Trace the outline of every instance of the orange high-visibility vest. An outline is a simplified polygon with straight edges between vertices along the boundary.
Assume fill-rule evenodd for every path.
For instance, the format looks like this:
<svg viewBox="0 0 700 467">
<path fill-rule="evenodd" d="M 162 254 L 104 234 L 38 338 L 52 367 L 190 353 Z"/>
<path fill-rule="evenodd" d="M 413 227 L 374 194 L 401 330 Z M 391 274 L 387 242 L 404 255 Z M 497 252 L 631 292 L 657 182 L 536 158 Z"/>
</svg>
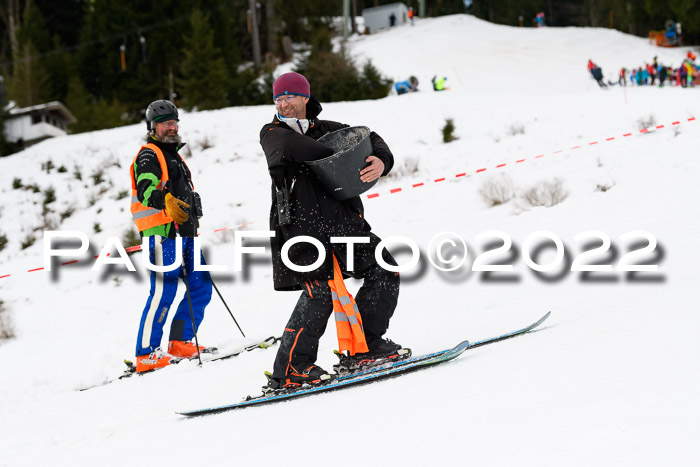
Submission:
<svg viewBox="0 0 700 467">
<path fill-rule="evenodd" d="M 168 216 L 166 211 L 144 206 L 138 199 L 134 168 L 138 153 L 131 165 L 130 170 L 132 187 L 131 210 L 134 221 L 139 232 L 158 226 L 168 224 L 173 221 L 172 217 Z M 145 148 L 149 148 L 155 152 L 162 172 L 161 179 L 157 187 L 158 190 L 163 190 L 167 181 L 169 180 L 169 176 L 166 162 L 162 151 L 159 147 L 152 143 L 148 143 L 139 150 L 139 152 Z"/>
<path fill-rule="evenodd" d="M 368 352 L 361 316 L 354 299 L 345 286 L 340 268 L 335 255 L 333 255 L 334 276 L 328 283 L 331 290 L 334 314 L 335 319 L 340 352 L 349 351 L 350 355 Z"/>
</svg>

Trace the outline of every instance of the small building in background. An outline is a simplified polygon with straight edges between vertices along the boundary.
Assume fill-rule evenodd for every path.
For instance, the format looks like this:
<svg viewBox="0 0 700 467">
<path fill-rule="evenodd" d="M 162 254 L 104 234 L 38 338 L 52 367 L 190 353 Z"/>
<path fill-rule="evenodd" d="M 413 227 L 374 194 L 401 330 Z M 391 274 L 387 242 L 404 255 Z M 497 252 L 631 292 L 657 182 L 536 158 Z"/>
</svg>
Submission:
<svg viewBox="0 0 700 467">
<path fill-rule="evenodd" d="M 23 108 L 12 108 L 6 111 L 4 122 L 5 134 L 8 142 L 17 144 L 26 147 L 51 137 L 66 135 L 68 125 L 78 122 L 72 114 L 61 102 L 55 101 Z"/>
<path fill-rule="evenodd" d="M 371 8 L 363 9 L 362 14 L 366 30 L 370 33 L 374 33 L 380 30 L 407 23 L 408 21 L 408 7 L 403 3 L 394 3 Z"/>
</svg>

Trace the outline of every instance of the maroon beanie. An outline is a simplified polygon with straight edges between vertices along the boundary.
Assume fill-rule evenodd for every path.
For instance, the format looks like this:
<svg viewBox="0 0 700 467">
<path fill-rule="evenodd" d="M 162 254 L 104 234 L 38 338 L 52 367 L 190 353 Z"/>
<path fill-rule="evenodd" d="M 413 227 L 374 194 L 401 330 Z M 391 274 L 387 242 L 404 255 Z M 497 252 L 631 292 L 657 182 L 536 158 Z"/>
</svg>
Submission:
<svg viewBox="0 0 700 467">
<path fill-rule="evenodd" d="M 282 95 L 300 95 L 304 97 L 310 97 L 310 85 L 303 75 L 294 72 L 290 72 L 281 75 L 273 82 L 273 99 L 275 99 Z"/>
</svg>

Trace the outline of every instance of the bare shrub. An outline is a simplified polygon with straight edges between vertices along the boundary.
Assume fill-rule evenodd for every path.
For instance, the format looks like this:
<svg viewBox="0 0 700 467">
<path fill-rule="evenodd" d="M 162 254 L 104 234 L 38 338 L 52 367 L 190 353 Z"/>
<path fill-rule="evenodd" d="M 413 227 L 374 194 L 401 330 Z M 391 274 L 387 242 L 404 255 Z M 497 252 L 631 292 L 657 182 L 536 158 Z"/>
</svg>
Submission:
<svg viewBox="0 0 700 467">
<path fill-rule="evenodd" d="M 122 238 L 121 242 L 124 247 L 127 248 L 141 244 L 142 242 L 141 236 L 135 228 L 131 227 L 122 233 Z"/>
<path fill-rule="evenodd" d="M 104 182 L 104 170 L 101 168 L 97 168 L 90 176 L 96 186 Z"/>
<path fill-rule="evenodd" d="M 653 115 L 649 115 L 649 117 L 645 118 L 644 117 L 640 118 L 637 122 L 637 125 L 639 130 L 643 130 L 648 128 L 655 127 L 657 123 L 656 122 L 655 118 Z"/>
<path fill-rule="evenodd" d="M 201 150 L 203 151 L 210 148 L 214 146 L 214 145 L 211 140 L 209 135 L 204 135 L 203 139 L 200 140 L 199 143 Z"/>
<path fill-rule="evenodd" d="M 529 204 L 534 207 L 551 207 L 564 201 L 568 195 L 568 193 L 564 187 L 563 182 L 559 179 L 555 179 L 552 181 L 544 181 L 540 182 L 523 193 L 523 199 Z"/>
<path fill-rule="evenodd" d="M 191 149 L 189 145 L 187 145 L 179 151 L 180 155 L 184 158 L 182 159 L 188 159 L 192 157 L 192 153 Z"/>
<path fill-rule="evenodd" d="M 43 172 L 44 170 L 48 173 L 47 174 L 54 168 L 54 166 L 53 162 L 49 159 L 48 161 L 42 163 L 41 167 Z"/>
<path fill-rule="evenodd" d="M 390 173 L 384 178 L 391 179 L 396 179 L 405 177 L 414 176 L 419 172 L 419 158 L 408 157 L 403 159 L 400 165 L 395 165 L 392 169 Z"/>
<path fill-rule="evenodd" d="M 21 250 L 28 248 L 34 244 L 36 240 L 36 237 L 32 234 L 28 234 L 25 238 L 21 243 L 20 248 L 21 246 Z"/>
<path fill-rule="evenodd" d="M 49 230 L 56 230 L 60 224 L 59 215 L 58 215 L 47 209 L 43 209 L 41 217 L 41 224 L 36 230 L 40 230 L 44 231 Z"/>
<path fill-rule="evenodd" d="M 596 191 L 605 192 L 606 192 L 612 188 L 613 186 L 614 188 L 614 184 L 602 183 L 604 184 L 597 184 L 596 187 Z"/>
<path fill-rule="evenodd" d="M 72 205 L 68 207 L 63 211 L 59 213 L 61 222 L 74 214 L 76 210 L 75 206 Z"/>
<path fill-rule="evenodd" d="M 230 243 L 234 242 L 235 238 L 235 229 L 228 229 L 219 231 L 210 236 L 210 240 L 211 244 L 218 245 Z"/>
<path fill-rule="evenodd" d="M 116 200 L 120 200 L 127 197 L 129 195 L 129 191 L 127 190 L 122 190 L 118 192 L 114 199 Z"/>
<path fill-rule="evenodd" d="M 479 193 L 488 205 L 493 206 L 504 204 L 514 198 L 515 194 L 515 186 L 511 179 L 506 175 L 500 175 L 486 180 L 479 189 Z"/>
<path fill-rule="evenodd" d="M 525 129 L 524 125 L 520 124 L 511 124 L 507 130 L 507 134 L 510 136 L 515 136 L 521 134 L 525 135 Z"/>
<path fill-rule="evenodd" d="M 15 337 L 13 325 L 9 314 L 9 310 L 6 309 L 3 301 L 0 301 L 0 340 L 4 340 L 9 339 Z"/>
</svg>

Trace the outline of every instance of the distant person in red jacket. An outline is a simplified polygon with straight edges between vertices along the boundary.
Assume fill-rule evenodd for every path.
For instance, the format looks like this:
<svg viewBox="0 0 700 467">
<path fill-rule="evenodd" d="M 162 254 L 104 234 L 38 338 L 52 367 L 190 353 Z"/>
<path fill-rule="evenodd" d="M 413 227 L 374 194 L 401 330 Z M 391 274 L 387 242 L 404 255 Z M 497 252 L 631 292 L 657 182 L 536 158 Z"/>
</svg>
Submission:
<svg viewBox="0 0 700 467">
<path fill-rule="evenodd" d="M 589 58 L 588 65 L 588 70 L 601 88 L 607 87 L 603 79 L 602 69 L 595 64 Z"/>
<path fill-rule="evenodd" d="M 650 85 L 654 85 L 655 84 L 656 72 L 655 67 L 651 64 L 646 64 L 646 68 L 649 75 L 651 79 Z"/>
</svg>

